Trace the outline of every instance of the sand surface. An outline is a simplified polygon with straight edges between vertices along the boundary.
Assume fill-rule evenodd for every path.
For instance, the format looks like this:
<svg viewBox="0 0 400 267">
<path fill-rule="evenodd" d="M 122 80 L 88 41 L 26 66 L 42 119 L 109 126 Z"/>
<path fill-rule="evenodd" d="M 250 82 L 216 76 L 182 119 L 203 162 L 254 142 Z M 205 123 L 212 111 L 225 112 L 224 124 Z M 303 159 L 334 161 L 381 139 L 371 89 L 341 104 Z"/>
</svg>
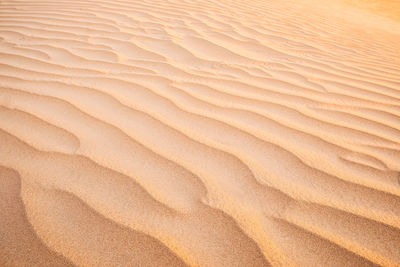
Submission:
<svg viewBox="0 0 400 267">
<path fill-rule="evenodd" d="M 98 0 L 39 0 L 23 1 L 1 0 L 0 5 L 0 266 L 317 266 L 400 266 L 400 5 L 398 1 L 346 0 Z"/>
</svg>

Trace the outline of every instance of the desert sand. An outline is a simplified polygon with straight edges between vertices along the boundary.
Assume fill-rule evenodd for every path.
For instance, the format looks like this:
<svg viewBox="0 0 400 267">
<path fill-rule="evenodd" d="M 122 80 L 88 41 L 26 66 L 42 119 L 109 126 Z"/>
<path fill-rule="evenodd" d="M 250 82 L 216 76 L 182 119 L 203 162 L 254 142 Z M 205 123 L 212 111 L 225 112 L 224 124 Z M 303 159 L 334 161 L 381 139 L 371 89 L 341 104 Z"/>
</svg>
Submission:
<svg viewBox="0 0 400 267">
<path fill-rule="evenodd" d="M 1 0 L 0 5 L 0 266 L 342 266 L 400 266 L 400 5 L 399 1 L 359 0 L 97 0 Z"/>
</svg>

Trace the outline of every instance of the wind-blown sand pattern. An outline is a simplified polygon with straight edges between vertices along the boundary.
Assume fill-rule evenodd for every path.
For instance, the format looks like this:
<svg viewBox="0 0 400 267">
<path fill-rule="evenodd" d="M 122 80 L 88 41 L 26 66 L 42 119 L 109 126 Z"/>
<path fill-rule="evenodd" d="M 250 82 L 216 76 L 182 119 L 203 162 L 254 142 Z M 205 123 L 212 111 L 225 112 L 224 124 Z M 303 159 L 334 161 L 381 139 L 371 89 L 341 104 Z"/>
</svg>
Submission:
<svg viewBox="0 0 400 267">
<path fill-rule="evenodd" d="M 377 266 L 400 266 L 400 6 L 391 1 L 374 7 L 374 1 L 338 0 L 331 1 L 299 0 L 250 1 L 246 0 L 166 0 L 96 1 L 76 0 L 18 1 L 0 0 L 0 266 Z"/>
</svg>

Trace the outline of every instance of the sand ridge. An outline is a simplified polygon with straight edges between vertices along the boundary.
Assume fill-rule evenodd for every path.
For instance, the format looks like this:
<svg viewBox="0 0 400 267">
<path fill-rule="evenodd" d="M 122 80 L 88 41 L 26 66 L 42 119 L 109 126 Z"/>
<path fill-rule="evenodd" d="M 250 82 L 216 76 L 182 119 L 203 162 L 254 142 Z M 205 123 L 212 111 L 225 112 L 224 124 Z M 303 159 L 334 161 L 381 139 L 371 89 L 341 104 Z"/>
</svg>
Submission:
<svg viewBox="0 0 400 267">
<path fill-rule="evenodd" d="M 0 265 L 9 266 L 382 266 L 398 266 L 400 262 L 400 37 L 400 22 L 380 9 L 366 18 L 367 11 L 348 1 L 337 0 L 325 5 L 316 5 L 314 0 L 245 1 L 241 0 L 101 1 L 9 0 L 0 2 L 0 213 L 8 215 L 0 220 Z"/>
</svg>

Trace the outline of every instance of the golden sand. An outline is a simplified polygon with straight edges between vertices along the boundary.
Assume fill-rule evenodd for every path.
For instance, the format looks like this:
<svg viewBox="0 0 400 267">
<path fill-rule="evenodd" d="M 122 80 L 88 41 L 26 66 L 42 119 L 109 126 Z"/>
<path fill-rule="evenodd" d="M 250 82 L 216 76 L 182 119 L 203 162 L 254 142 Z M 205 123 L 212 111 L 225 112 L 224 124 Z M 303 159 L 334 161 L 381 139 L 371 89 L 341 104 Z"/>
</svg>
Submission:
<svg viewBox="0 0 400 267">
<path fill-rule="evenodd" d="M 128 1 L 50 0 L 0 1 L 0 266 L 330 266 L 400 266 L 400 20 L 395 5 L 376 5 L 380 1 L 317 0 L 132 0 Z"/>
</svg>

